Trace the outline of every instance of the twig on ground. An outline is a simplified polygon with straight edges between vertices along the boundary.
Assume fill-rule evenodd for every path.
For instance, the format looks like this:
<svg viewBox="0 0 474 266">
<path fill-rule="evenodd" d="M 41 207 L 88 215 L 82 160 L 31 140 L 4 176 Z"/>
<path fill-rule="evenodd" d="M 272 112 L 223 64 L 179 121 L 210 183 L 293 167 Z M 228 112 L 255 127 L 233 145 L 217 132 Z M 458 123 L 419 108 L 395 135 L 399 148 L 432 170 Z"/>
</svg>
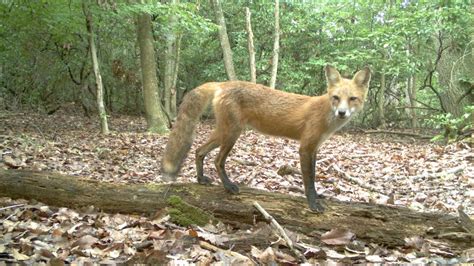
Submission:
<svg viewBox="0 0 474 266">
<path fill-rule="evenodd" d="M 289 165 L 283 165 L 278 169 L 277 173 L 278 175 L 283 176 L 291 174 L 292 175 L 296 175 L 294 174 L 300 175 L 302 174 L 299 168 L 293 167 Z M 326 161 L 334 159 L 333 157 L 327 157 L 316 161 L 317 166 L 318 165 Z"/>
<path fill-rule="evenodd" d="M 458 209 L 459 221 L 462 227 L 465 231 L 469 233 L 474 234 L 474 223 L 467 214 L 463 211 L 463 207 L 459 205 Z"/>
<path fill-rule="evenodd" d="M 170 215 L 167 215 L 163 217 L 158 220 L 157 223 L 160 224 L 167 222 L 170 220 Z"/>
<path fill-rule="evenodd" d="M 239 261 L 239 263 L 246 263 L 253 264 L 251 259 L 239 253 L 233 251 L 227 250 L 222 249 L 207 242 L 203 241 L 199 241 L 199 243 L 200 247 L 211 251 L 214 252 L 221 252 L 231 257 L 237 258 Z"/>
<path fill-rule="evenodd" d="M 372 192 L 375 192 L 383 195 L 387 194 L 375 187 L 365 183 L 362 181 L 358 179 L 353 177 L 339 168 L 336 164 L 333 164 L 332 167 L 335 170 L 341 174 L 342 174 L 342 178 L 348 181 L 356 184 L 361 187 L 366 189 Z"/>
<path fill-rule="evenodd" d="M 289 238 L 285 231 L 273 217 L 257 202 L 253 201 L 253 205 L 264 217 L 271 225 L 285 241 L 287 245 L 294 254 L 303 261 L 306 262 L 306 258 L 297 250 L 293 244 L 292 240 Z"/>
<path fill-rule="evenodd" d="M 15 211 L 7 217 L 4 219 L 0 221 L 0 223 L 3 223 L 11 218 L 16 215 L 17 215 L 18 211 L 17 209 L 16 211 Z"/>
<path fill-rule="evenodd" d="M 47 139 L 41 130 L 36 124 L 32 123 L 32 125 L 40 134 L 43 140 L 47 140 Z"/>
<path fill-rule="evenodd" d="M 352 154 L 354 155 L 350 155 L 347 157 L 354 158 L 362 158 L 371 157 L 375 157 L 378 155 L 372 154 Z"/>
<path fill-rule="evenodd" d="M 153 247 L 153 241 L 151 240 L 145 240 L 147 241 L 140 242 L 134 245 L 135 249 L 138 249 L 136 250 L 141 251 L 151 247 L 152 245 Z"/>
<path fill-rule="evenodd" d="M 380 130 L 364 130 L 366 131 L 362 131 L 366 134 L 394 134 L 396 135 L 409 136 L 424 139 L 431 139 L 432 137 L 432 136 L 417 134 L 418 133 L 402 132 L 398 131 Z"/>
<path fill-rule="evenodd" d="M 414 176 L 408 177 L 414 180 L 425 178 L 435 178 L 445 176 L 451 174 L 455 174 L 461 172 L 465 169 L 466 166 L 463 165 L 459 166 L 458 166 L 443 172 L 435 173 L 430 173 Z"/>
<path fill-rule="evenodd" d="M 164 194 L 163 198 L 166 198 L 171 186 L 171 182 L 170 182 L 167 187 Z"/>
<path fill-rule="evenodd" d="M 301 174 L 301 171 L 297 168 L 287 165 L 283 165 L 278 169 L 277 174 L 281 176 L 290 175 Z"/>
<path fill-rule="evenodd" d="M 21 207 L 25 206 L 25 204 L 16 204 L 14 205 L 8 206 L 0 208 L 0 212 L 1 211 L 9 209 Z"/>
</svg>

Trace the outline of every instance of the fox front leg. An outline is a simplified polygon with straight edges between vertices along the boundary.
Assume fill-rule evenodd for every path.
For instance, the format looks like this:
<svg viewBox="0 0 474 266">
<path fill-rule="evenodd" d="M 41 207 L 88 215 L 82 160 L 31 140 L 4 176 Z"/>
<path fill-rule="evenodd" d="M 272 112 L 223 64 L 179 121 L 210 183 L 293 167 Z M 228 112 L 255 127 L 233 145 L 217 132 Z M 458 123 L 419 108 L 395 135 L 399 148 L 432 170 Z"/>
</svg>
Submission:
<svg viewBox="0 0 474 266">
<path fill-rule="evenodd" d="M 305 189 L 305 193 L 309 206 L 312 211 L 320 213 L 324 212 L 324 207 L 322 206 L 320 198 L 322 198 L 321 196 L 317 195 L 314 182 L 315 170 L 315 148 L 305 146 L 301 145 L 299 153 L 300 157 L 300 162 L 304 185 Z"/>
</svg>

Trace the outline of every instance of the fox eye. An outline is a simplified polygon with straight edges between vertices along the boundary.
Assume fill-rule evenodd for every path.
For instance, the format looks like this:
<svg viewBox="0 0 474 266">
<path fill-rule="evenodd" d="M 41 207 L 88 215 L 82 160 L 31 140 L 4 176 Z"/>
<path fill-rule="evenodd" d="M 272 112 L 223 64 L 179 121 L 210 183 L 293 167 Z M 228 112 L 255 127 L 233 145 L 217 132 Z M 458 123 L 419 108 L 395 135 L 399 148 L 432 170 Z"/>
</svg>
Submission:
<svg viewBox="0 0 474 266">
<path fill-rule="evenodd" d="M 358 99 L 357 97 L 353 96 L 349 98 L 350 101 L 354 101 Z"/>
<path fill-rule="evenodd" d="M 340 100 L 339 96 L 334 95 L 333 97 L 332 95 L 333 100 L 338 101 Z"/>
</svg>

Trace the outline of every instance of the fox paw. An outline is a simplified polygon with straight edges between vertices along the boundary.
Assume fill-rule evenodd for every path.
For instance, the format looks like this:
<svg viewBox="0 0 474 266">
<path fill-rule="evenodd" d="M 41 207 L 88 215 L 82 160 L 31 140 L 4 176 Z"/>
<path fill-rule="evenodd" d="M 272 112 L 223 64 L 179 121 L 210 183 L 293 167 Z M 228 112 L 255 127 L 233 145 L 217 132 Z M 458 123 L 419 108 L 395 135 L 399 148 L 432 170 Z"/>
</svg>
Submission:
<svg viewBox="0 0 474 266">
<path fill-rule="evenodd" d="M 229 192 L 233 194 L 238 194 L 239 192 L 239 188 L 236 184 L 232 183 L 228 182 L 230 183 L 224 183 L 224 188 Z"/>
<path fill-rule="evenodd" d="M 312 201 L 310 202 L 309 203 L 309 208 L 312 212 L 319 213 L 323 213 L 325 209 L 320 202 L 321 201 Z"/>
<path fill-rule="evenodd" d="M 316 199 L 325 199 L 326 197 L 324 195 L 320 194 L 316 194 Z"/>
<path fill-rule="evenodd" d="M 176 175 L 173 174 L 163 173 L 161 177 L 161 180 L 164 182 L 172 182 L 176 181 Z"/>
<path fill-rule="evenodd" d="M 204 185 L 210 185 L 212 183 L 212 179 L 210 179 L 210 178 L 206 176 L 203 176 L 199 177 L 198 175 L 197 179 L 199 184 Z"/>
</svg>

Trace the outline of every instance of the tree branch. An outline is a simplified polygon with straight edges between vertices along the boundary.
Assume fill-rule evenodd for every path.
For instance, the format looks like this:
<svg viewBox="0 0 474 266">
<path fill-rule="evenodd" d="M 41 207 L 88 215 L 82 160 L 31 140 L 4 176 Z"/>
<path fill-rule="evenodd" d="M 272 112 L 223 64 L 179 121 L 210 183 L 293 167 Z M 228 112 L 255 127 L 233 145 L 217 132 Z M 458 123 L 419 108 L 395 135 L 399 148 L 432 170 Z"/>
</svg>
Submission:
<svg viewBox="0 0 474 266">
<path fill-rule="evenodd" d="M 432 86 L 432 81 L 433 75 L 437 68 L 438 64 L 442 57 L 443 52 L 449 48 L 449 46 L 443 47 L 443 44 L 442 35 L 441 31 L 438 31 L 437 40 L 439 44 L 437 54 L 437 56 L 435 60 L 433 68 L 429 71 L 427 76 L 426 76 L 422 86 L 421 85 L 420 90 L 427 88 L 429 88 L 437 97 L 440 103 L 441 109 L 442 107 L 443 112 L 447 112 L 446 108 L 443 105 L 442 97 L 438 91 Z"/>
</svg>

